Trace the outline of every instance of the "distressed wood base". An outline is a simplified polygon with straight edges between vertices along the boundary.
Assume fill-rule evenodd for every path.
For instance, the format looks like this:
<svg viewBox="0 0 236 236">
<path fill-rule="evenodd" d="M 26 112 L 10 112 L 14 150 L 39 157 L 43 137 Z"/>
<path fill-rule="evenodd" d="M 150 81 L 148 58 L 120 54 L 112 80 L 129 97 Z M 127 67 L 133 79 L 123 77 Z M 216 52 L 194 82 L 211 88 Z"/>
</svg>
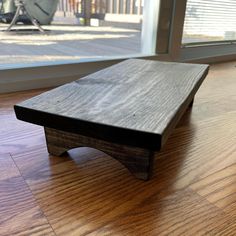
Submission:
<svg viewBox="0 0 236 236">
<path fill-rule="evenodd" d="M 188 108 L 192 108 L 193 107 L 194 99 L 195 98 L 193 98 L 188 107 Z"/>
<path fill-rule="evenodd" d="M 124 165 L 136 178 L 144 180 L 148 180 L 152 175 L 153 163 L 155 152 L 147 149 L 140 148 L 123 145 L 112 143 L 94 138 L 84 136 L 76 134 L 45 127 L 45 132 L 47 144 L 48 151 L 51 155 L 60 156 L 64 154 L 68 150 L 79 147 L 90 147 L 102 151 L 110 156 L 114 158 Z"/>
</svg>

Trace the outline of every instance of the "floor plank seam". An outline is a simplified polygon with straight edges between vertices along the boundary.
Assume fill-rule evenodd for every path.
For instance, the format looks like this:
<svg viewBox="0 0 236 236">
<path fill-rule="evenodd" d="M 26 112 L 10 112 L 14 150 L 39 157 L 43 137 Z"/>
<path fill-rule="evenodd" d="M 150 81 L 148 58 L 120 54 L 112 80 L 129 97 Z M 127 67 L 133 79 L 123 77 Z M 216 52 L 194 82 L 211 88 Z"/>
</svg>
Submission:
<svg viewBox="0 0 236 236">
<path fill-rule="evenodd" d="M 45 218 L 47 222 L 50 226 L 50 229 L 51 227 L 53 233 L 57 236 L 56 232 L 55 231 L 50 222 L 45 213 L 42 209 L 35 196 L 26 180 L 23 175 L 20 169 L 14 159 L 12 154 L 10 154 L 10 156 L 14 163 L 20 174 L 20 175 L 25 183 L 29 190 L 32 195 L 33 198 L 37 204 L 37 205 Z"/>
<path fill-rule="evenodd" d="M 207 199 L 201 195 L 196 191 L 194 190 L 189 186 L 188 188 L 194 193 L 198 195 L 196 196 L 198 196 L 202 199 L 206 201 L 207 203 L 220 211 L 221 213 L 226 214 L 226 212 L 224 210 L 213 203 L 211 202 Z"/>
</svg>

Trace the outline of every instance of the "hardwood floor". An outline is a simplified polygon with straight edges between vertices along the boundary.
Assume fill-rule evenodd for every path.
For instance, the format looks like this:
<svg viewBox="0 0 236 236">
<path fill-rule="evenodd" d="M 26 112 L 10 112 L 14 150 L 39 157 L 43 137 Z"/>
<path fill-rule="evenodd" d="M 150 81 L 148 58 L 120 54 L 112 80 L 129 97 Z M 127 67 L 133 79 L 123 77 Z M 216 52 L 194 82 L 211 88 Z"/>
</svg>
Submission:
<svg viewBox="0 0 236 236">
<path fill-rule="evenodd" d="M 236 229 L 236 78 L 236 62 L 230 62 L 211 66 L 210 73 L 197 94 L 192 110 L 188 111 L 180 122 L 165 146 L 164 150 L 160 152 L 160 159 L 156 160 L 153 178 L 149 182 L 145 182 L 135 179 L 121 164 L 97 150 L 86 148 L 75 149 L 70 151 L 68 156 L 60 157 L 48 156 L 43 131 L 41 127 L 16 120 L 11 105 L 40 93 L 45 90 L 39 90 L 0 95 L 0 235 L 110 235 L 208 235 L 235 235 Z"/>
</svg>

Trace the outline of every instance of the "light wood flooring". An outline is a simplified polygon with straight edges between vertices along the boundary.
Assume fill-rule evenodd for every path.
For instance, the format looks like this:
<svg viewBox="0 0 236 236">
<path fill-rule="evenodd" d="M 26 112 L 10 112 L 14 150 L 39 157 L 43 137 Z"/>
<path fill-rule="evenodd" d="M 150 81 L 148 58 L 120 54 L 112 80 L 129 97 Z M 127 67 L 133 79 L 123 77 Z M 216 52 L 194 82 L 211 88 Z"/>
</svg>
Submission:
<svg viewBox="0 0 236 236">
<path fill-rule="evenodd" d="M 41 127 L 16 120 L 12 109 L 12 105 L 42 92 L 44 90 L 39 90 L 0 95 L 0 236 L 11 235 L 97 235 L 101 236 L 110 235 L 156 236 L 163 235 L 236 235 L 236 62 L 212 65 L 210 73 L 197 94 L 192 110 L 187 112 L 168 141 L 164 149 L 160 154 L 161 159 L 156 160 L 153 178 L 149 182 L 145 182 L 135 179 L 121 164 L 97 150 L 86 148 L 75 149 L 70 151 L 68 156 L 62 157 L 48 156 L 45 144 L 44 133 Z"/>
</svg>

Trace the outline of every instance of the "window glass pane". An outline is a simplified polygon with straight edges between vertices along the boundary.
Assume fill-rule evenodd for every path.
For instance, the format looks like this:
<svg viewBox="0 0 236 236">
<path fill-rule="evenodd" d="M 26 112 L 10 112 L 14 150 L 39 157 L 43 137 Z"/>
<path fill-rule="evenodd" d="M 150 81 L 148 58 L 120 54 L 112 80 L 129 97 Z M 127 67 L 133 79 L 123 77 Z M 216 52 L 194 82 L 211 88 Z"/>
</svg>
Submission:
<svg viewBox="0 0 236 236">
<path fill-rule="evenodd" d="M 236 0 L 188 0 L 187 3 L 186 13 L 184 25 L 184 29 L 182 41 L 183 44 L 194 43 L 209 42 L 231 40 L 236 40 Z"/>
<path fill-rule="evenodd" d="M 17 24 L 12 27 L 10 32 L 3 32 L 10 24 L 18 6 L 14 4 L 15 0 L 0 0 L 0 7 L 1 11 L 0 18 L 0 48 L 1 52 L 0 57 L 0 65 L 6 64 L 17 63 L 24 64 L 38 62 L 66 62 L 82 60 L 110 58 L 125 56 L 135 55 L 143 53 L 141 43 L 141 34 L 143 22 L 143 16 L 145 0 L 45 0 L 25 0 L 25 6 L 21 9 L 21 13 L 27 11 L 42 24 L 45 33 L 40 33 L 35 26 L 30 25 L 29 18 L 21 14 L 17 21 Z"/>
</svg>

